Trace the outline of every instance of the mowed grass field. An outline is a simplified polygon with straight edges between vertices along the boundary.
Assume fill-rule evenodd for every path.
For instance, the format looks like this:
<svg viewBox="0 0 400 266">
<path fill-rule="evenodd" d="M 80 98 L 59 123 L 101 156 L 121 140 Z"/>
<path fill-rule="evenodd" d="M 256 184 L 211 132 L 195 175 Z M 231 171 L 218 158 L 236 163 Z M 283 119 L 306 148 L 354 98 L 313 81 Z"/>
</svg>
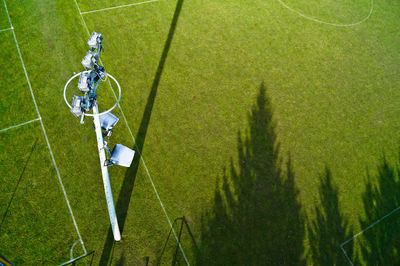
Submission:
<svg viewBox="0 0 400 266">
<path fill-rule="evenodd" d="M 286 8 L 280 1 L 186 0 L 165 0 L 90 13 L 84 12 L 134 3 L 130 0 L 7 1 L 7 6 L 27 73 L 58 169 L 87 251 L 94 251 L 93 264 L 145 265 L 147 258 L 150 264 L 186 264 L 184 257 L 193 265 L 277 265 L 286 264 L 343 265 L 348 262 L 340 245 L 354 264 L 399 264 L 399 233 L 397 211 L 352 241 L 347 240 L 400 205 L 399 189 L 400 99 L 400 4 L 395 1 L 371 0 L 344 1 L 286 0 L 284 4 L 304 15 L 334 24 L 352 24 L 367 18 L 373 2 L 372 16 L 361 24 L 349 27 L 332 26 L 307 19 Z M 70 247 L 79 239 L 64 197 L 40 121 L 0 132 L 0 253 L 18 265 L 59 264 L 69 260 Z M 107 72 L 117 78 L 122 88 L 121 108 L 113 111 L 120 119 L 111 138 L 111 145 L 120 143 L 139 151 L 130 169 L 115 166 L 110 168 L 110 176 L 122 237 L 122 242 L 114 243 L 111 235 L 94 133 L 89 117 L 83 126 L 70 112 L 63 101 L 63 86 L 73 73 L 82 71 L 81 61 L 87 50 L 88 31 L 103 33 L 105 50 L 102 59 Z M 3 129 L 38 118 L 12 31 L 0 31 L 0 121 Z M 110 107 L 115 100 L 107 82 L 99 90 L 99 103 L 102 110 Z M 187 219 L 187 226 L 178 219 L 173 226 L 177 236 L 181 233 L 182 251 L 178 248 L 169 223 L 183 216 Z M 0 30 L 10 28 L 3 2 L 0 4 Z M 74 257 L 85 253 L 78 243 L 73 250 Z M 73 82 L 68 95 L 78 93 Z M 82 265 L 91 263 L 89 257 L 82 260 Z"/>
</svg>

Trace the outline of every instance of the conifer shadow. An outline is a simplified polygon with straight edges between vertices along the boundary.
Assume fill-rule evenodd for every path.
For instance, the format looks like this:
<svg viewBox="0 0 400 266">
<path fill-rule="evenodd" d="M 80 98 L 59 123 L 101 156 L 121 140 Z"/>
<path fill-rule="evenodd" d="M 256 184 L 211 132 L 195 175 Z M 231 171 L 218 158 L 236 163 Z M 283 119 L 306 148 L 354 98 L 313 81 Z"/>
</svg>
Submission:
<svg viewBox="0 0 400 266">
<path fill-rule="evenodd" d="M 400 179 L 400 164 L 392 165 L 384 158 L 378 166 L 378 180 L 376 184 L 372 183 L 370 175 L 368 175 L 368 182 L 363 197 L 363 201 L 366 215 L 366 219 L 360 219 L 361 227 L 367 229 L 357 240 L 360 246 L 362 261 L 369 265 L 400 265 Z"/>
<path fill-rule="evenodd" d="M 320 176 L 320 187 L 319 189 L 320 203 L 314 210 L 316 218 L 308 222 L 308 237 L 310 245 L 310 249 L 308 253 L 309 259 L 316 265 L 346 265 L 347 263 L 345 255 L 342 251 L 340 245 L 352 236 L 353 232 L 349 227 L 349 223 L 339 209 L 338 188 L 332 184 L 332 174 L 328 167 L 326 167 L 325 174 Z M 345 246 L 348 257 L 352 257 L 353 243 L 350 242 Z"/>
<path fill-rule="evenodd" d="M 202 218 L 201 234 L 196 259 L 196 264 L 201 265 L 301 265 L 305 263 L 303 257 L 304 249 L 303 244 L 305 229 L 301 206 L 298 200 L 299 192 L 295 185 L 295 175 L 289 158 L 283 172 L 279 155 L 279 146 L 276 135 L 272 109 L 264 84 L 261 84 L 257 100 L 248 117 L 249 121 L 249 128 L 245 137 L 238 133 L 238 167 L 235 167 L 232 158 L 228 172 L 224 169 L 222 181 L 218 180 L 215 189 L 214 206 Z"/>
</svg>

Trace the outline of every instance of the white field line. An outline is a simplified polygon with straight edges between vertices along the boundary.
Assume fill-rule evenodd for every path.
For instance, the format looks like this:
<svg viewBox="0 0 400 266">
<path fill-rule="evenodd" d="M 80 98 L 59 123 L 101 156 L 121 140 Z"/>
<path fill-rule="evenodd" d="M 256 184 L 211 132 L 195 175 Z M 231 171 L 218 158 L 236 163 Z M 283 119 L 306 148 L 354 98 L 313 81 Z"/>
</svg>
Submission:
<svg viewBox="0 0 400 266">
<path fill-rule="evenodd" d="M 340 247 L 349 263 L 351 266 L 355 266 L 354 265 L 344 249 L 342 245 L 340 245 Z"/>
<path fill-rule="evenodd" d="M 41 118 L 36 118 L 38 119 L 35 119 L 19 124 L 6 128 L 0 130 L 0 132 L 4 132 L 8 130 L 22 126 L 36 121 L 41 120 Z"/>
<path fill-rule="evenodd" d="M 57 175 L 60 186 L 62 190 L 72 219 L 80 241 L 83 250 L 86 254 L 87 252 L 75 219 L 68 197 L 61 178 L 58 168 L 56 164 L 52 150 L 47 136 L 46 132 L 35 98 L 31 85 L 24 63 L 20 50 L 14 29 L 10 18 L 5 0 L 3 0 L 9 23 L 11 27 L 14 39 L 16 46 L 20 59 L 25 75 L 30 91 L 32 98 L 34 104 L 39 118 L 44 136 L 47 144 L 52 161 Z"/>
<path fill-rule="evenodd" d="M 363 19 L 357 22 L 348 24 L 332 23 L 328 22 L 318 19 L 308 16 L 294 9 L 289 6 L 284 2 L 281 0 L 276 0 L 279 2 L 286 8 L 291 11 L 297 14 L 302 17 L 315 22 L 333 26 L 340 27 L 346 27 L 355 26 L 360 24 L 364 22 L 369 19 L 374 9 L 374 0 L 371 0 L 370 9 L 369 14 Z"/>
<path fill-rule="evenodd" d="M 88 11 L 80 12 L 80 14 L 85 14 L 97 12 L 109 10 L 120 8 L 126 7 L 139 5 L 148 3 L 160 1 L 158 0 L 151 0 L 147 1 L 141 2 L 129 4 L 117 6 L 106 8 L 101 9 L 97 10 Z"/>
<path fill-rule="evenodd" d="M 347 256 L 347 254 L 344 250 L 343 247 L 351 241 L 358 237 L 364 233 L 369 230 L 376 225 L 399 210 L 400 210 L 400 206 L 397 207 L 390 212 L 381 218 L 377 220 L 373 223 L 371 224 L 360 232 L 356 234 L 341 244 L 340 245 L 341 248 L 345 255 L 348 259 L 350 263 L 352 266 L 353 264 L 349 258 Z"/>
<path fill-rule="evenodd" d="M 164 213 L 169 224 L 183 256 L 187 265 L 190 265 L 185 253 L 179 240 L 174 229 L 170 219 L 162 202 L 149 171 L 147 167 L 143 157 L 138 147 L 135 139 L 129 125 L 125 115 L 119 103 L 118 106 L 120 110 L 126 125 L 140 157 L 146 171 L 148 177 L 152 185 L 154 191 L 161 207 Z M 85 21 L 83 17 L 78 4 L 76 0 L 74 0 L 76 4 L 77 8 L 79 12 L 84 25 L 89 36 L 90 38 L 90 33 Z M 116 100 L 117 100 L 117 97 L 114 90 L 113 89 L 110 80 L 108 80 L 111 89 Z M 101 60 L 100 58 L 100 62 L 103 66 L 104 65 Z"/>
<path fill-rule="evenodd" d="M 11 30 L 13 29 L 11 28 L 6 28 L 8 29 L 4 29 L 0 30 L 0 32 Z"/>
</svg>

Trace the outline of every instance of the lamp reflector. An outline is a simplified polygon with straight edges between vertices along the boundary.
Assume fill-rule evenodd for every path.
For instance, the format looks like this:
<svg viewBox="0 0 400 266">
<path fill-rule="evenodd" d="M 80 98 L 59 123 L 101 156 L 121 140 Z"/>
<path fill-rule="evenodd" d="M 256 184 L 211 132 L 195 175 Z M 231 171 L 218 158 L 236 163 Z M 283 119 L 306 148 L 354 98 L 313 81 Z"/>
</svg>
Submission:
<svg viewBox="0 0 400 266">
<path fill-rule="evenodd" d="M 96 58 L 94 53 L 90 51 L 88 51 L 84 58 L 83 58 L 81 62 L 84 67 L 88 70 L 92 68 L 93 68 L 95 61 L 96 63 Z"/>
<path fill-rule="evenodd" d="M 111 131 L 116 124 L 119 120 L 120 119 L 111 113 L 107 113 L 100 116 L 100 124 L 102 129 L 108 132 Z"/>
<path fill-rule="evenodd" d="M 80 91 L 84 93 L 89 91 L 89 84 L 88 75 L 86 75 L 86 74 L 82 72 L 80 76 L 78 84 L 78 89 L 79 87 Z"/>
<path fill-rule="evenodd" d="M 71 105 L 71 112 L 77 117 L 78 117 L 83 114 L 82 111 L 81 104 L 83 100 L 83 98 L 82 96 L 78 96 L 74 95 L 73 97 L 73 101 Z"/>
<path fill-rule="evenodd" d="M 89 47 L 93 50 L 97 48 L 98 48 L 98 44 L 100 44 L 103 38 L 104 37 L 100 34 L 95 32 L 94 31 L 88 41 L 88 43 Z"/>
<path fill-rule="evenodd" d="M 110 163 L 125 167 L 130 167 L 134 157 L 135 151 L 121 144 L 116 144 L 111 154 Z"/>
</svg>

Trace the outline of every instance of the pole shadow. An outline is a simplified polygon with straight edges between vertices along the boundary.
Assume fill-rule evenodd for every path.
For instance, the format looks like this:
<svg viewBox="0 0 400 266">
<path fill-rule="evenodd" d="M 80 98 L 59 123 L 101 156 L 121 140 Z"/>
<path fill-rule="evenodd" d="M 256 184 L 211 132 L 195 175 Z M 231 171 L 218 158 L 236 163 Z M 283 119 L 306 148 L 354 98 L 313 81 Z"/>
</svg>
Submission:
<svg viewBox="0 0 400 266">
<path fill-rule="evenodd" d="M 121 233 L 123 232 L 124 226 L 128 211 L 132 193 L 141 158 L 141 154 L 143 151 L 144 145 L 154 103 L 164 67 L 172 41 L 184 0 L 178 0 L 176 6 L 166 41 L 162 53 L 147 101 L 141 122 L 135 140 L 136 142 L 134 148 L 136 151 L 136 155 L 132 163 L 132 166 L 128 169 L 124 178 L 116 205 L 117 216 Z M 106 240 L 103 247 L 103 250 L 100 261 L 100 265 L 107 265 L 110 259 L 111 252 L 115 243 L 113 236 L 111 227 L 109 227 Z"/>
<path fill-rule="evenodd" d="M 295 177 L 290 158 L 283 167 L 279 155 L 279 144 L 277 140 L 273 118 L 273 113 L 270 101 L 266 94 L 265 86 L 261 83 L 257 100 L 248 116 L 249 128 L 244 138 L 238 133 L 238 167 L 235 167 L 231 158 L 229 174 L 225 168 L 222 180 L 217 180 L 214 197 L 214 206 L 202 216 L 200 242 L 195 260 L 197 265 L 301 265 L 305 264 L 303 243 L 305 232 L 305 228 L 302 209 L 298 197 L 299 192 L 295 185 Z"/>
<path fill-rule="evenodd" d="M 325 168 L 325 174 L 320 176 L 320 184 L 319 193 L 321 203 L 314 208 L 316 219 L 308 222 L 308 236 L 310 247 L 308 254 L 310 262 L 312 262 L 316 265 L 345 265 L 348 263 L 340 247 L 341 244 L 352 236 L 353 232 L 349 227 L 349 223 L 339 209 L 338 188 L 332 184 L 332 174 L 328 167 Z M 352 257 L 353 248 L 351 242 L 346 245 L 347 256 Z"/>
</svg>

